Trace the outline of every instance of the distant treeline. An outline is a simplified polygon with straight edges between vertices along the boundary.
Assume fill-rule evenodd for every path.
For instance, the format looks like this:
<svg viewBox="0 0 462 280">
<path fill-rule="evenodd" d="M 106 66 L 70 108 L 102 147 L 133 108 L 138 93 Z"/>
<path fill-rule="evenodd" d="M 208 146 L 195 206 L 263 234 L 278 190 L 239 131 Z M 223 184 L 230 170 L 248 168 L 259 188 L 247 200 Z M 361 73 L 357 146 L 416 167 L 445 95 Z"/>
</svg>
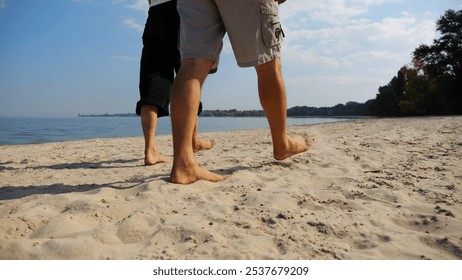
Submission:
<svg viewBox="0 0 462 280">
<path fill-rule="evenodd" d="M 368 110 L 367 112 L 368 104 L 353 102 L 349 102 L 345 104 L 341 104 L 331 107 L 323 107 L 319 108 L 315 107 L 300 106 L 292 107 L 287 110 L 287 116 L 291 117 L 318 116 L 368 116 Z M 203 117 L 264 117 L 265 115 L 264 110 L 242 110 L 233 109 L 229 110 L 203 110 L 200 116 Z M 78 114 L 78 117 L 138 117 L 138 115 L 130 113 L 125 113 L 109 114 Z"/>
<path fill-rule="evenodd" d="M 319 108 L 315 107 L 300 106 L 292 107 L 287 110 L 287 117 L 322 116 L 365 116 L 369 115 L 368 109 L 368 104 L 353 102 L 349 102 L 345 104 L 339 104 L 335 106 L 331 107 L 323 107 Z M 264 110 L 239 110 L 234 109 L 230 110 L 203 110 L 201 114 L 202 117 L 264 117 L 265 115 Z"/>
<path fill-rule="evenodd" d="M 78 114 L 78 117 L 137 117 L 137 115 L 133 113 L 123 113 L 111 114 L 105 113 L 107 114 Z"/>
<path fill-rule="evenodd" d="M 265 115 L 264 111 L 262 110 L 240 110 L 232 109 L 230 110 L 203 110 L 200 115 L 202 117 L 264 117 Z"/>
</svg>

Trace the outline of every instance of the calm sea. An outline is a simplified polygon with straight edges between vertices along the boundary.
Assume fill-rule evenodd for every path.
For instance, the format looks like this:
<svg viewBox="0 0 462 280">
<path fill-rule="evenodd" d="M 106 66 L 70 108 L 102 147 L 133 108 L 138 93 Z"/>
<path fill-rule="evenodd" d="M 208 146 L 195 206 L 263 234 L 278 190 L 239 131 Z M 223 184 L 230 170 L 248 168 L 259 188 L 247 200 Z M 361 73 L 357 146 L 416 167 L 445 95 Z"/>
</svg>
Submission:
<svg viewBox="0 0 462 280">
<path fill-rule="evenodd" d="M 140 122 L 140 118 L 136 117 L 76 117 L 74 118 L 0 118 L 0 145 L 19 144 L 26 144 L 50 142 L 56 142 L 97 138 L 104 138 L 142 136 Z M 205 132 L 224 131 L 263 128 L 268 127 L 266 118 L 236 117 L 201 117 L 199 120 L 199 132 Z M 351 120 L 351 118 L 288 118 L 287 125 L 301 125 L 322 123 L 338 121 Z M 171 125 L 170 118 L 160 118 L 158 122 L 157 131 L 157 135 L 171 134 Z"/>
</svg>

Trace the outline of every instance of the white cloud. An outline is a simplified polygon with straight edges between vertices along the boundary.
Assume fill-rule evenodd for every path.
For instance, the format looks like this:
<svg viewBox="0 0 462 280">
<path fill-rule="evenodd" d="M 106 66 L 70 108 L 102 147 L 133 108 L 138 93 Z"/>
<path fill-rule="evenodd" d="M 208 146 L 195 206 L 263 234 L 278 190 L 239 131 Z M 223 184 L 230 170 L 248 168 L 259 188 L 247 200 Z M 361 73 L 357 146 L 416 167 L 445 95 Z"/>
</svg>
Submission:
<svg viewBox="0 0 462 280">
<path fill-rule="evenodd" d="M 334 68 L 338 68 L 341 66 L 341 62 L 335 57 L 331 56 L 331 57 L 320 54 L 316 49 L 304 49 L 304 46 L 300 45 L 288 45 L 283 47 L 283 54 L 284 60 L 288 60 L 292 62 L 290 63 L 303 64 L 311 67 L 314 65 L 321 67 Z"/>
<path fill-rule="evenodd" d="M 136 22 L 135 20 L 131 19 L 126 19 L 125 21 L 124 19 L 122 23 L 126 26 L 135 30 L 140 31 L 138 32 L 143 32 L 144 28 L 144 26 Z"/>
<path fill-rule="evenodd" d="M 374 97 L 379 85 L 384 85 L 387 81 L 377 78 L 359 75 L 318 75 L 320 76 L 294 77 L 286 78 L 286 85 L 288 93 L 288 107 L 302 105 L 319 107 L 326 106 L 332 106 L 341 103 L 345 103 L 351 101 L 364 102 Z"/>
<path fill-rule="evenodd" d="M 0 8 L 5 8 L 6 6 L 6 0 L 0 0 Z"/>
<path fill-rule="evenodd" d="M 148 9 L 149 5 L 147 0 L 110 0 L 110 1 L 113 5 L 122 6 L 133 10 L 144 11 L 148 11 Z M 79 2 L 84 0 L 73 0 Z M 88 1 L 94 1 L 92 0 L 85 0 Z M 102 0 L 105 1 L 109 1 L 107 0 Z"/>
<path fill-rule="evenodd" d="M 125 8 L 127 8 L 140 11 L 148 11 L 148 1 L 144 0 L 112 0 L 113 4 L 120 5 L 124 5 Z M 137 31 L 142 33 L 144 30 L 144 24 L 139 24 L 136 20 L 132 19 L 124 19 L 122 23 L 126 26 Z M 130 2 L 131 4 L 127 3 Z"/>
<path fill-rule="evenodd" d="M 368 6 L 381 5 L 387 3 L 392 3 L 403 2 L 403 0 L 349 0 L 351 1 L 347 1 L 347 2 L 363 4 L 363 5 Z"/>
<path fill-rule="evenodd" d="M 292 0 L 286 2 L 280 6 L 282 20 L 286 23 L 296 24 L 294 23 L 302 24 L 307 21 L 315 21 L 332 25 L 341 25 L 359 20 L 356 17 L 367 14 L 371 6 L 378 6 L 387 3 L 392 3 L 401 2 L 404 0 L 332 0 L 316 1 L 296 0 Z"/>
<path fill-rule="evenodd" d="M 133 3 L 126 6 L 128 7 L 135 10 L 146 11 L 148 10 L 148 1 L 144 0 L 137 0 Z"/>
<path fill-rule="evenodd" d="M 408 63 L 409 55 L 419 44 L 430 44 L 435 36 L 435 24 L 431 21 L 419 21 L 412 15 L 403 12 L 401 17 L 394 18 L 388 17 L 376 22 L 355 22 L 340 26 L 336 25 L 317 29 L 310 29 L 303 27 L 286 30 L 286 38 L 283 49 L 285 57 L 295 63 L 335 68 L 354 65 L 358 62 L 396 62 L 400 59 L 402 65 Z"/>
<path fill-rule="evenodd" d="M 301 0 L 292 0 L 287 2 L 281 6 L 281 17 L 285 23 L 296 16 L 302 16 L 311 20 L 337 25 L 345 23 L 352 17 L 366 13 L 367 11 L 366 7 L 356 6 L 346 6 L 344 0 L 309 1 Z"/>
</svg>

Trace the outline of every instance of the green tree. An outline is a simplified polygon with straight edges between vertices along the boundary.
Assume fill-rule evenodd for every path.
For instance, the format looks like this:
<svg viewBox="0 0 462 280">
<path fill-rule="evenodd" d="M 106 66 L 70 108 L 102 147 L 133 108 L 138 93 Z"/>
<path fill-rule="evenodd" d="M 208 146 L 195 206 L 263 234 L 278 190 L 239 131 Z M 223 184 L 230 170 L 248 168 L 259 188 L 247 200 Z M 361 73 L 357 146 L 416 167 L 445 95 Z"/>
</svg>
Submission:
<svg viewBox="0 0 462 280">
<path fill-rule="evenodd" d="M 417 115 L 424 115 L 429 114 L 429 109 L 432 105 L 430 100 L 433 95 L 435 81 L 426 75 L 423 68 L 423 65 L 414 60 L 412 67 L 403 67 L 401 70 L 405 77 L 405 90 L 402 99 L 399 104 L 399 108 L 402 115 L 408 116 Z"/>
<path fill-rule="evenodd" d="M 376 95 L 376 99 L 372 103 L 370 109 L 371 114 L 380 116 L 381 117 L 397 116 L 401 116 L 400 105 L 401 99 L 402 101 L 404 97 L 406 81 L 404 73 L 400 70 L 396 76 L 392 78 L 392 79 L 387 85 L 383 86 L 378 89 L 379 93 Z"/>
<path fill-rule="evenodd" d="M 435 39 L 432 45 L 421 45 L 413 53 L 414 59 L 423 65 L 423 69 L 428 78 L 435 81 L 435 89 L 429 92 L 429 102 L 432 106 L 427 108 L 427 113 L 436 114 L 462 114 L 462 10 L 459 11 L 449 10 L 437 21 L 437 29 L 441 35 L 438 39 Z"/>
</svg>

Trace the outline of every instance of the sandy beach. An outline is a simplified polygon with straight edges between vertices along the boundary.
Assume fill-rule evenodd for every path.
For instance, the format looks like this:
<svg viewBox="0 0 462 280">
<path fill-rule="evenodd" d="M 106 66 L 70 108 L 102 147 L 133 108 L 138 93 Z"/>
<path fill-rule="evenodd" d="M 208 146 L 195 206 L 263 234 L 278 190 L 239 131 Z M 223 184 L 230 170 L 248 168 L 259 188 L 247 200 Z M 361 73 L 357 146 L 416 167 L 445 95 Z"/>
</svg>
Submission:
<svg viewBox="0 0 462 280">
<path fill-rule="evenodd" d="M 0 259 L 168 259 L 172 260 L 199 259 L 303 259 L 326 260 L 337 259 L 380 260 L 423 259 L 462 260 L 462 116 L 396 119 L 371 119 L 306 126 L 289 127 L 289 134 L 305 135 L 313 145 L 308 152 L 283 161 L 273 161 L 271 140 L 268 129 L 211 133 L 201 133 L 201 138 L 217 141 L 213 150 L 199 152 L 196 159 L 207 169 L 226 175 L 226 180 L 216 183 L 200 181 L 188 186 L 175 185 L 168 182 L 170 163 L 143 167 L 143 141 L 142 137 L 106 139 L 27 145 L 0 146 Z M 172 159 L 172 136 L 158 136 L 157 141 L 159 151 Z"/>
</svg>

